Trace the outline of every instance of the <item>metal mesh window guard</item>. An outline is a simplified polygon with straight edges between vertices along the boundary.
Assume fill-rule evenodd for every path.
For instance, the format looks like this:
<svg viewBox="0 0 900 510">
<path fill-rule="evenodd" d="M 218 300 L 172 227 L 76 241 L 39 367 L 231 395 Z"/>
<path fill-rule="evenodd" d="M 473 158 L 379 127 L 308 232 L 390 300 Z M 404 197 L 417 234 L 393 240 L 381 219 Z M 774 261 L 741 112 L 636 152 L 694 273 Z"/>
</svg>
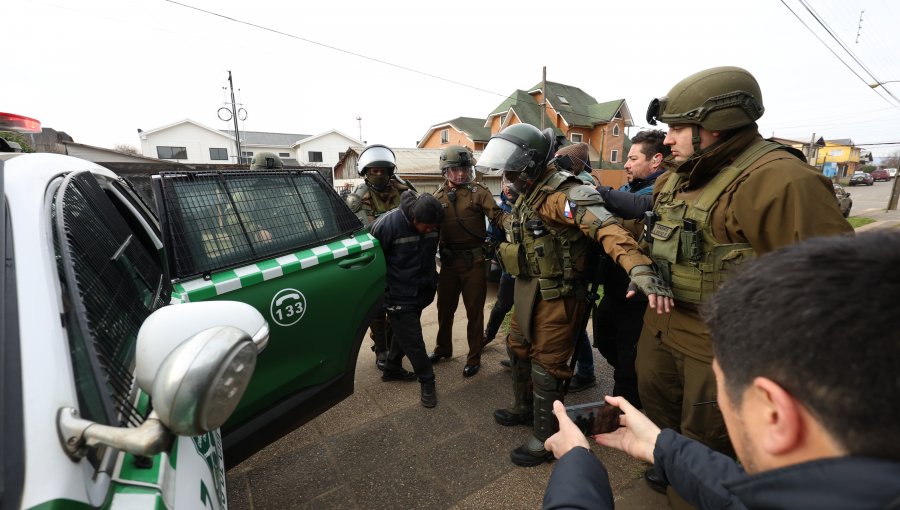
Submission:
<svg viewBox="0 0 900 510">
<path fill-rule="evenodd" d="M 134 393 L 133 374 L 135 342 L 139 328 L 145 319 L 168 300 L 161 267 L 155 255 L 147 252 L 89 171 L 69 175 L 58 190 L 53 209 L 57 227 L 55 240 L 61 272 L 68 296 L 71 347 L 82 412 L 89 419 L 109 424 L 136 426 L 145 418 L 133 407 Z"/>
<path fill-rule="evenodd" d="M 361 229 L 362 224 L 317 171 L 276 170 L 272 171 L 160 172 L 154 192 L 160 195 L 157 199 L 170 266 L 173 278 L 180 279 L 241 265 L 324 244 Z"/>
</svg>

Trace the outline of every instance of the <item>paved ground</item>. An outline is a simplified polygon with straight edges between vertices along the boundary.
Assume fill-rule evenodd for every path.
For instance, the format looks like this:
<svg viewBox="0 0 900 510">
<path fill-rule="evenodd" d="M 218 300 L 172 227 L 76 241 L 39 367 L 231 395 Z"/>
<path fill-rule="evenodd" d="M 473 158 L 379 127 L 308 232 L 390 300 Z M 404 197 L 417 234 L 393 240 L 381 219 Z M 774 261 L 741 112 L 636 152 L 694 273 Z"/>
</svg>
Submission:
<svg viewBox="0 0 900 510">
<path fill-rule="evenodd" d="M 436 365 L 439 406 L 429 411 L 418 404 L 418 383 L 382 383 L 366 339 L 356 370 L 356 392 L 344 402 L 227 472 L 229 507 L 237 509 L 269 509 L 314 508 L 318 509 L 471 508 L 512 509 L 539 508 L 552 464 L 533 468 L 518 468 L 508 461 L 508 451 L 524 442 L 530 430 L 524 427 L 506 428 L 493 423 L 492 410 L 506 405 L 511 393 L 508 373 L 498 365 L 506 354 L 497 342 L 486 349 L 481 372 L 469 380 L 460 375 L 465 361 L 464 320 L 458 320 L 454 333 L 454 358 Z M 665 498 L 649 490 L 640 475 L 646 466 L 618 452 L 594 445 L 593 450 L 609 469 L 618 509 L 639 510 L 667 507 Z M 568 397 L 568 404 L 598 400 L 611 389 L 611 368 L 594 352 L 600 386 Z M 871 209 L 854 213 L 878 220 L 858 230 L 900 229 L 900 212 Z M 433 349 L 436 327 L 434 304 L 422 315 L 427 347 Z"/>
<path fill-rule="evenodd" d="M 498 364 L 506 355 L 501 345 L 495 342 L 485 350 L 481 372 L 468 380 L 461 376 L 465 361 L 464 320 L 459 320 L 454 330 L 454 358 L 436 364 L 438 407 L 426 410 L 419 403 L 419 383 L 381 382 L 367 339 L 359 356 L 355 394 L 331 410 L 227 472 L 229 507 L 239 509 L 314 508 L 318 509 L 471 508 L 513 509 L 539 508 L 553 464 L 532 468 L 515 467 L 508 459 L 508 451 L 522 444 L 531 430 L 525 427 L 502 427 L 492 420 L 493 409 L 507 406 L 512 391 L 508 372 Z M 594 445 L 594 451 L 609 469 L 619 509 L 645 509 L 666 507 L 665 498 L 649 490 L 640 477 L 645 465 L 621 453 Z M 568 403 L 594 402 L 611 389 L 611 368 L 594 352 L 600 386 L 569 396 Z M 434 304 L 422 315 L 427 348 L 433 348 L 437 326 Z M 461 304 L 458 313 L 465 317 Z"/>
</svg>

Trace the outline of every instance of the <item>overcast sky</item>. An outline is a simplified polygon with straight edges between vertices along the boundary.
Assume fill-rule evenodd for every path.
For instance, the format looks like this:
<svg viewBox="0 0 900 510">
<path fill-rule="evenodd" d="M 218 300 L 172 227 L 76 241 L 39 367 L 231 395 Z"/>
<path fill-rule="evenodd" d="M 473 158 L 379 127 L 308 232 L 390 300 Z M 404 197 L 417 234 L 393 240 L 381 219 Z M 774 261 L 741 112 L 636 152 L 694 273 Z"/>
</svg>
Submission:
<svg viewBox="0 0 900 510">
<path fill-rule="evenodd" d="M 231 128 L 215 114 L 224 103 L 229 69 L 248 117 L 241 130 L 316 134 L 333 128 L 357 138 L 359 115 L 364 141 L 412 148 L 430 126 L 459 116 L 484 117 L 516 89 L 527 89 L 540 82 L 542 66 L 546 66 L 548 80 L 578 86 L 601 102 L 625 98 L 638 127 L 644 126 L 647 103 L 689 74 L 712 66 L 735 65 L 749 69 L 761 83 L 766 111 L 759 124 L 763 134 L 806 140 L 814 133 L 827 139 L 850 138 L 857 144 L 900 142 L 900 102 L 885 92 L 900 96 L 900 82 L 872 90 L 866 82 L 900 80 L 900 2 L 889 0 L 707 0 L 616 2 L 604 0 L 572 1 L 364 1 L 182 0 L 184 4 L 283 33 L 276 33 L 163 0 L 32 0 L 6 2 L 1 17 L 5 62 L 0 69 L 0 110 L 38 118 L 45 126 L 68 132 L 77 142 L 106 147 L 122 143 L 140 147 L 137 128 L 148 130 L 188 118 L 217 129 Z M 806 3 L 872 74 L 865 72 L 811 16 Z M 900 151 L 898 144 L 867 147 L 878 157 Z M 815 31 L 811 34 L 790 9 Z"/>
</svg>

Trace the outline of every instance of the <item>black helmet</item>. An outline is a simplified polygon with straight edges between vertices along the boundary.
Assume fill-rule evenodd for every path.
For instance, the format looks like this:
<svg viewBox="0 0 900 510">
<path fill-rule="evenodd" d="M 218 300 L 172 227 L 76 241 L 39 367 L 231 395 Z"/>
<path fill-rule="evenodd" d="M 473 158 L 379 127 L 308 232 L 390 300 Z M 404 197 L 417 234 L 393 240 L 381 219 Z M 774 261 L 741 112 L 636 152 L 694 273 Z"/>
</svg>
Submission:
<svg viewBox="0 0 900 510">
<path fill-rule="evenodd" d="M 273 169 L 283 169 L 283 163 L 277 155 L 271 152 L 262 152 L 255 155 L 249 168 L 252 170 Z"/>
<path fill-rule="evenodd" d="M 553 130 L 549 128 L 542 132 L 537 128 L 529 124 L 521 123 L 512 125 L 492 136 L 478 161 L 476 168 L 483 173 L 494 175 L 502 173 L 516 173 L 521 174 L 516 178 L 508 177 L 511 182 L 521 181 L 528 182 L 533 181 L 543 173 L 554 152 L 556 141 Z M 525 192 L 524 188 L 517 191 Z"/>
</svg>

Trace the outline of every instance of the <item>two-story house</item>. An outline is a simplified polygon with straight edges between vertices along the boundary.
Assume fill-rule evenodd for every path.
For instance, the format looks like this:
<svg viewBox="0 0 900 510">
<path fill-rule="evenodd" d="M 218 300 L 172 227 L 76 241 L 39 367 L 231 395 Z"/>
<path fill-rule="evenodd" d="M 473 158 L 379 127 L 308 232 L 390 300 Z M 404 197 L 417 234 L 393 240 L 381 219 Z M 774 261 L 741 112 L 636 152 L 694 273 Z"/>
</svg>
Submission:
<svg viewBox="0 0 900 510">
<path fill-rule="evenodd" d="M 559 135 L 565 136 L 572 143 L 585 142 L 591 146 L 590 157 L 593 168 L 621 169 L 625 159 L 627 146 L 625 128 L 634 124 L 626 102 L 622 99 L 601 103 L 578 87 L 552 82 L 546 82 L 546 95 L 541 82 L 527 91 L 518 89 L 508 97 L 487 116 L 482 126 L 487 132 L 480 131 L 471 127 L 478 119 L 463 117 L 431 126 L 417 146 L 421 148 L 440 148 L 448 144 L 460 144 L 475 150 L 482 150 L 490 136 L 515 123 L 528 123 L 538 127 L 552 128 Z"/>
<path fill-rule="evenodd" d="M 861 169 L 862 165 L 860 159 L 860 148 L 855 146 L 851 139 L 836 139 L 834 140 L 825 140 L 825 146 L 820 149 L 816 161 L 815 166 L 822 169 L 826 176 L 833 176 L 837 178 L 847 177 L 851 175 L 856 171 Z"/>
<path fill-rule="evenodd" d="M 355 138 L 334 129 L 316 135 L 251 131 L 240 131 L 241 141 L 241 159 L 236 158 L 236 144 L 233 130 L 218 130 L 189 119 L 185 119 L 171 124 L 145 131 L 139 130 L 142 155 L 148 157 L 188 164 L 249 164 L 255 155 L 261 152 L 271 152 L 277 154 L 287 166 L 312 166 L 332 168 L 341 157 L 344 149 L 349 145 L 360 143 Z"/>
</svg>

